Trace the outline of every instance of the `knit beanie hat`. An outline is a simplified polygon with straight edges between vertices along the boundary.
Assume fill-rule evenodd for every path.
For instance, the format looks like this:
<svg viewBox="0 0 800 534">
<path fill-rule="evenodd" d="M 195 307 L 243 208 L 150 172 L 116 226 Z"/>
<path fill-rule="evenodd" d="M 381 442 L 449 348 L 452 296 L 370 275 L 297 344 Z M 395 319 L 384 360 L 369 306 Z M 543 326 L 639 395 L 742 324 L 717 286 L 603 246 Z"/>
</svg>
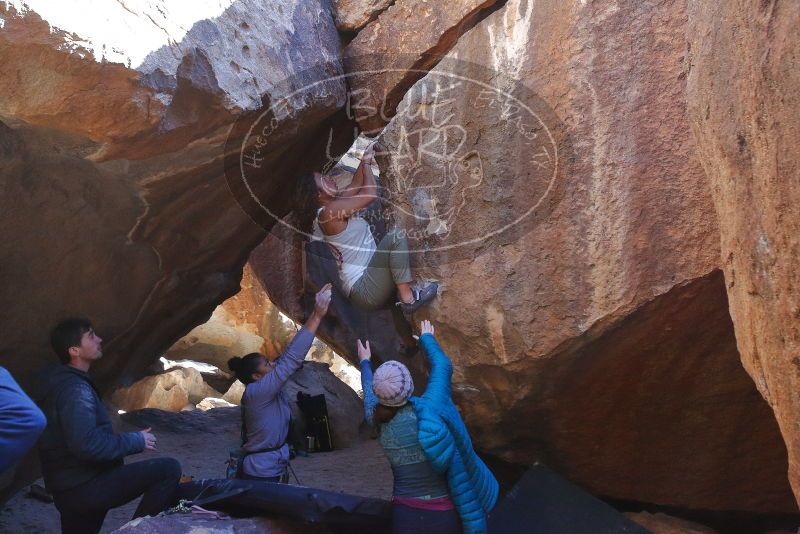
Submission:
<svg viewBox="0 0 800 534">
<path fill-rule="evenodd" d="M 407 366 L 397 361 L 391 360 L 384 363 L 377 368 L 374 374 L 372 388 L 374 393 L 381 404 L 388 406 L 395 407 L 404 405 L 412 394 L 414 389 L 413 380 Z"/>
</svg>

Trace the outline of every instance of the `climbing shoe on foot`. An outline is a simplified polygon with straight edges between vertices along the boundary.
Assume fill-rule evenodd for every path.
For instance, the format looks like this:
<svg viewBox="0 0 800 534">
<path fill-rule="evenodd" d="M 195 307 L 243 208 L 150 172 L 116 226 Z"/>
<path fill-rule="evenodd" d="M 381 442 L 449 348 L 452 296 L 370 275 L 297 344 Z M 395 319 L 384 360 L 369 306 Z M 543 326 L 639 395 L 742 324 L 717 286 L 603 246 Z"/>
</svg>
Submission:
<svg viewBox="0 0 800 534">
<path fill-rule="evenodd" d="M 411 314 L 432 301 L 438 295 L 438 284 L 434 282 L 431 282 L 421 289 L 412 289 L 412 292 L 415 298 L 412 303 L 408 303 L 398 302 L 397 304 L 405 314 Z"/>
</svg>

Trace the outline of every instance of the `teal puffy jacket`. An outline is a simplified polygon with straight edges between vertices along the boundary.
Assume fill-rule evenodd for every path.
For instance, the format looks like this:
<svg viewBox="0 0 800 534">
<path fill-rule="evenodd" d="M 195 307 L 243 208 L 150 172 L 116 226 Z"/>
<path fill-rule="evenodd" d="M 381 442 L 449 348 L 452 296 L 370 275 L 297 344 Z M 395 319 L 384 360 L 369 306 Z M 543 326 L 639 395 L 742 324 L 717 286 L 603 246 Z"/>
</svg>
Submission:
<svg viewBox="0 0 800 534">
<path fill-rule="evenodd" d="M 426 392 L 420 397 L 413 397 L 409 400 L 414 406 L 419 422 L 419 439 L 426 456 L 436 471 L 447 475 L 451 497 L 461 517 L 464 534 L 486 533 L 486 517 L 496 503 L 499 487 L 495 477 L 474 451 L 467 430 L 451 398 L 452 364 L 432 334 L 423 334 L 420 338 L 420 343 L 429 361 L 431 368 Z"/>
<path fill-rule="evenodd" d="M 419 429 L 418 434 L 420 445 L 434 470 L 446 476 L 450 495 L 461 517 L 464 534 L 483 534 L 487 530 L 486 517 L 495 504 L 498 494 L 498 484 L 491 472 L 474 451 L 467 430 L 451 397 L 452 364 L 432 334 L 423 334 L 420 338 L 420 343 L 429 361 L 431 369 L 426 390 L 422 396 L 409 398 L 417 416 Z M 363 362 L 362 369 L 368 376 L 363 376 L 365 407 L 369 415 L 377 401 L 371 389 L 371 369 L 368 362 Z"/>
</svg>

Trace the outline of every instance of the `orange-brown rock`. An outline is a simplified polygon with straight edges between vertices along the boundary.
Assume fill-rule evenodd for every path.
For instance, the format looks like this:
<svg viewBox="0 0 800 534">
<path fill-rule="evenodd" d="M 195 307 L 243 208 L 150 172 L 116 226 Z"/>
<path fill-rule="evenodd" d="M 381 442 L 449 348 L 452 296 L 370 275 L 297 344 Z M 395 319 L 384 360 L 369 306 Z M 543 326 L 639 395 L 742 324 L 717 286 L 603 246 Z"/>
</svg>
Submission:
<svg viewBox="0 0 800 534">
<path fill-rule="evenodd" d="M 345 48 L 344 57 L 351 94 L 351 109 L 362 130 L 371 135 L 377 134 L 394 114 L 394 110 L 406 91 L 452 48 L 460 36 L 474 24 L 497 0 L 462 0 L 443 2 L 427 0 L 398 0 L 361 31 Z"/>
<path fill-rule="evenodd" d="M 380 139 L 388 150 L 380 159 L 386 212 L 410 234 L 417 277 L 441 282 L 440 299 L 414 319 L 432 318 L 442 343 L 455 362 L 454 391 L 478 449 L 522 465 L 540 459 L 597 495 L 709 510 L 792 511 L 796 509 L 786 478 L 786 450 L 773 417 L 739 362 L 720 264 L 717 220 L 712 197 L 688 124 L 684 64 L 687 11 L 685 3 L 510 1 L 462 36 L 449 55 L 407 93 Z M 314 286 L 324 282 L 317 272 L 301 272 L 310 264 L 307 249 L 304 261 L 295 261 L 294 282 L 261 276 L 275 302 L 294 316 Z M 322 331 L 338 350 L 351 354 L 355 337 L 388 335 L 364 324 L 333 319 Z M 397 356 L 387 341 L 378 360 Z M 273 254 L 281 254 L 287 240 L 272 240 Z M 419 360 L 404 360 L 419 369 Z"/>
<path fill-rule="evenodd" d="M 259 352 L 271 358 L 277 357 L 284 346 L 298 330 L 295 324 L 281 313 L 269 300 L 261 284 L 254 276 L 251 267 L 245 265 L 240 291 L 226 300 L 215 309 L 208 321 L 196 327 L 172 346 L 165 356 L 170 359 L 186 359 L 210 363 L 228 372 L 227 362 L 229 358 L 255 352 Z"/>
<path fill-rule="evenodd" d="M 393 0 L 336 0 L 334 3 L 335 9 L 334 18 L 336 25 L 339 30 L 348 32 L 359 30 L 372 20 L 393 3 Z"/>
<path fill-rule="evenodd" d="M 464 416 L 474 427 L 478 446 L 513 461 L 527 463 L 538 456 L 596 494 L 714 510 L 793 511 L 783 474 L 786 453 L 765 403 L 761 402 L 738 361 L 719 265 L 718 232 L 713 202 L 687 122 L 684 68 L 686 13 L 685 4 L 510 2 L 465 35 L 451 53 L 455 61 L 440 64 L 407 95 L 381 139 L 391 153 L 382 161 L 389 199 L 402 227 L 417 230 L 419 274 L 443 282 L 440 300 L 425 315 L 439 325 L 442 339 L 456 362 Z M 450 69 L 468 79 L 452 88 L 435 75 Z M 492 232 L 533 206 L 530 218 L 496 235 Z M 517 111 L 509 96 L 518 96 L 532 111 Z M 430 97 L 438 81 L 439 97 Z M 526 449 L 514 443 L 539 444 Z"/>
<path fill-rule="evenodd" d="M 208 321 L 196 327 L 173 345 L 165 355 L 170 361 L 183 359 L 203 362 L 215 365 L 225 373 L 230 373 L 227 364 L 229 358 L 255 352 L 262 353 L 270 359 L 277 358 L 297 332 L 301 326 L 280 311 L 270 300 L 265 290 L 255 274 L 249 262 L 245 267 L 240 292 L 226 300 L 215 309 Z M 354 366 L 333 351 L 329 346 L 319 339 L 315 339 L 306 360 L 327 364 L 334 375 L 356 391 L 360 390 L 360 374 Z M 238 404 L 241 391 L 232 384 L 232 392 L 226 393 L 225 399 Z M 282 255 L 276 260 L 288 263 L 289 255 Z M 250 255 L 256 262 L 257 253 Z M 229 394 L 237 400 L 229 400 Z"/>
<path fill-rule="evenodd" d="M 800 499 L 800 309 L 800 139 L 800 42 L 796 36 L 800 21 L 800 4 L 776 1 L 707 3 L 689 0 L 689 32 L 688 92 L 692 127 L 711 186 L 719 220 L 723 265 L 738 348 L 745 366 L 764 398 L 773 408 L 789 451 L 789 476 L 796 496 Z"/>
<path fill-rule="evenodd" d="M 345 100 L 344 81 L 323 81 L 341 71 L 339 40 L 329 8 L 312 1 L 238 1 L 211 14 L 181 2 L 160 2 L 158 6 L 76 5 L 65 11 L 40 3 L 49 15 L 81 13 L 65 21 L 43 19 L 34 7 L 18 12 L 4 3 L 0 9 L 0 184 L 0 254 L 4 281 L 0 295 L 8 305 L 0 315 L 2 363 L 22 382 L 44 364 L 56 361 L 48 345 L 48 330 L 64 316 L 89 316 L 105 341 L 105 356 L 95 371 L 101 385 L 136 374 L 159 357 L 174 341 L 208 317 L 216 305 L 239 290 L 239 283 L 249 250 L 263 239 L 268 222 L 258 225 L 235 177 L 247 122 L 270 104 L 315 81 L 323 82 L 282 102 L 287 105 L 272 110 L 276 143 L 264 145 L 251 187 L 276 211 L 286 210 L 281 185 L 324 161 L 323 140 Z M 99 29 L 92 17 L 130 26 L 138 39 L 121 41 L 146 48 L 134 51 L 121 49 L 107 30 L 94 37 L 80 32 Z M 104 36 L 111 42 L 91 41 Z"/>
<path fill-rule="evenodd" d="M 627 517 L 644 527 L 653 534 L 717 534 L 717 531 L 708 527 L 661 513 L 637 512 L 639 513 L 625 513 Z"/>
<path fill-rule="evenodd" d="M 200 372 L 192 368 L 176 368 L 161 374 L 145 377 L 131 385 L 115 390 L 111 397 L 112 403 L 117 407 L 126 411 L 131 411 L 148 408 L 154 408 L 169 411 L 179 411 L 185 408 L 189 403 L 196 404 L 209 397 L 223 397 L 221 394 L 205 383 Z"/>
</svg>

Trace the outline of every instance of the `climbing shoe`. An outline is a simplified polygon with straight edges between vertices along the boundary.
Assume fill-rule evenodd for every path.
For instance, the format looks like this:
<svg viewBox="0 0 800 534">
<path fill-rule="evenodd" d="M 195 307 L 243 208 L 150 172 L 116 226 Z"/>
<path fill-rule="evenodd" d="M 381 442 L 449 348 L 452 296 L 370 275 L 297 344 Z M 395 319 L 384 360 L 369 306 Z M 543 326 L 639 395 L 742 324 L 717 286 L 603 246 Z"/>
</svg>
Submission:
<svg viewBox="0 0 800 534">
<path fill-rule="evenodd" d="M 397 304 L 405 314 L 411 314 L 432 301 L 438 295 L 438 283 L 434 282 L 431 282 L 421 289 L 412 289 L 412 292 L 415 298 L 412 303 L 408 303 L 398 302 Z"/>
</svg>

